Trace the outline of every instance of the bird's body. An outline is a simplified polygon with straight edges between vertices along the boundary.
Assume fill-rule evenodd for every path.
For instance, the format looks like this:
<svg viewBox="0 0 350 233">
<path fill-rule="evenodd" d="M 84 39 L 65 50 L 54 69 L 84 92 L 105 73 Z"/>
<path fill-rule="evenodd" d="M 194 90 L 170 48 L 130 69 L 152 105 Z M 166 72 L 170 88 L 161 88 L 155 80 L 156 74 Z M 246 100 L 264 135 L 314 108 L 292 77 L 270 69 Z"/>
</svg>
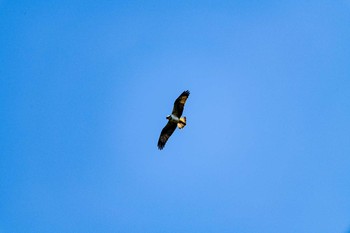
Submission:
<svg viewBox="0 0 350 233">
<path fill-rule="evenodd" d="M 172 114 L 170 115 L 169 115 L 167 119 L 170 118 L 168 119 L 172 122 L 178 123 L 180 120 L 178 117 Z"/>
<path fill-rule="evenodd" d="M 167 116 L 166 119 L 168 119 L 168 122 L 161 132 L 158 142 L 158 147 L 161 151 L 163 149 L 167 141 L 177 127 L 181 130 L 185 125 L 186 127 L 186 117 L 181 117 L 182 113 L 183 113 L 184 105 L 190 93 L 189 90 L 185 91 L 175 100 L 173 109 L 172 114 Z"/>
</svg>

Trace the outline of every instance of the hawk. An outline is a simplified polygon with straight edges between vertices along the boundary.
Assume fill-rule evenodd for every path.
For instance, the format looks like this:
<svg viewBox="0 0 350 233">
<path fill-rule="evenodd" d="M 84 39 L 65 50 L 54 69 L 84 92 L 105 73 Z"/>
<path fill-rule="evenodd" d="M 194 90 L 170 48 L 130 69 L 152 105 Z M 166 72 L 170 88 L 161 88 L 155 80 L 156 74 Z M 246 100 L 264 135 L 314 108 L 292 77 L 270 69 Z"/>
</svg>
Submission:
<svg viewBox="0 0 350 233">
<path fill-rule="evenodd" d="M 168 122 L 164 128 L 162 129 L 158 142 L 158 149 L 161 150 L 163 149 L 166 143 L 169 138 L 173 133 L 177 127 L 180 129 L 184 128 L 186 124 L 186 117 L 181 117 L 184 107 L 186 101 L 190 93 L 189 90 L 185 91 L 175 100 L 173 110 L 171 115 L 165 116 L 168 121 Z"/>
</svg>

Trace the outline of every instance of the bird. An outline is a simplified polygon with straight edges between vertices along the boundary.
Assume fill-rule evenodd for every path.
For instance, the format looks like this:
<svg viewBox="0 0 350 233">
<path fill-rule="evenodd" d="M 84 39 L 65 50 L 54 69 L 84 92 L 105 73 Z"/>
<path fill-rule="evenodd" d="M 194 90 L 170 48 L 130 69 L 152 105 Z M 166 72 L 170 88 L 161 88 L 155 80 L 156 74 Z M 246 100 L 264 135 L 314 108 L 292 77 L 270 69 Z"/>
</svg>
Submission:
<svg viewBox="0 0 350 233">
<path fill-rule="evenodd" d="M 187 90 L 181 93 L 179 97 L 175 100 L 173 109 L 171 115 L 167 115 L 166 118 L 168 122 L 162 130 L 159 137 L 158 143 L 157 145 L 159 150 L 163 149 L 166 143 L 177 127 L 180 129 L 184 128 L 186 125 L 186 117 L 181 117 L 183 112 L 185 103 L 190 94 L 191 93 Z"/>
</svg>

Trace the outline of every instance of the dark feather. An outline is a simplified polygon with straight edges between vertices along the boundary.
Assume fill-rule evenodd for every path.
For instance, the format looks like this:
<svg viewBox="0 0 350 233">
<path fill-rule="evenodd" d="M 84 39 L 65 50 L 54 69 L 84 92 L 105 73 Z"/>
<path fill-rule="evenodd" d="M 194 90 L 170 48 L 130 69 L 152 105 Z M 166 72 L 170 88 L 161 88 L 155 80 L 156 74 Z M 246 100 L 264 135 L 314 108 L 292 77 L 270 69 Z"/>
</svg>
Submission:
<svg viewBox="0 0 350 233">
<path fill-rule="evenodd" d="M 168 122 L 164 128 L 162 129 L 158 142 L 158 147 L 161 151 L 163 149 L 167 141 L 172 134 L 175 130 L 177 126 L 177 124 L 173 122 L 168 121 Z"/>
<path fill-rule="evenodd" d="M 186 91 L 185 91 L 175 100 L 173 109 L 172 114 L 178 117 L 182 117 L 180 116 L 182 115 L 185 103 L 190 93 L 188 90 Z"/>
</svg>

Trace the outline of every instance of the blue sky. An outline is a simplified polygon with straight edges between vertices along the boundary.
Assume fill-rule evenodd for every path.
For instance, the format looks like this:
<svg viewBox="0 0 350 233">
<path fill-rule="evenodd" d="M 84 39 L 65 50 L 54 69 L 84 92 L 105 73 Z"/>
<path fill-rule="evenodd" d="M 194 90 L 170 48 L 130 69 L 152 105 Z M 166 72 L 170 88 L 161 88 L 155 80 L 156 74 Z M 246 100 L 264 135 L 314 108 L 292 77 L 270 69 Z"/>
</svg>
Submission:
<svg viewBox="0 0 350 233">
<path fill-rule="evenodd" d="M 0 233 L 35 232 L 110 232 L 130 233 L 137 232 L 170 233 L 174 232 L 303 233 L 345 233 L 350 231 L 350 65 L 350 1 L 335 1 L 127 1 L 17 1 L 0 0 L 0 122 L 0 229 Z M 156 146 L 160 131 L 166 123 L 165 116 L 171 112 L 174 100 L 183 90 L 191 90 L 184 112 L 188 124 L 184 129 L 175 131 L 162 152 Z"/>
</svg>

